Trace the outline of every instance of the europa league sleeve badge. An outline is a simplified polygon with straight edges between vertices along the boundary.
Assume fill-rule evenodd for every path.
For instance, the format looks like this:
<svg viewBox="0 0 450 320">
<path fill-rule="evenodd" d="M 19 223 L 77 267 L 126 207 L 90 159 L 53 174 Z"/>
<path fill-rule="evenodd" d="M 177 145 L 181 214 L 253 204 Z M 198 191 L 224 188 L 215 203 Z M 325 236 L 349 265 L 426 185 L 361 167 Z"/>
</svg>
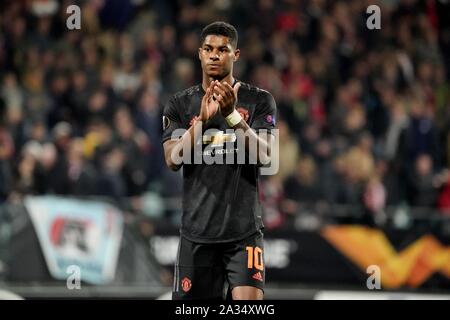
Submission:
<svg viewBox="0 0 450 320">
<path fill-rule="evenodd" d="M 166 130 L 170 125 L 170 119 L 168 117 L 164 116 L 163 117 L 163 130 Z"/>
</svg>

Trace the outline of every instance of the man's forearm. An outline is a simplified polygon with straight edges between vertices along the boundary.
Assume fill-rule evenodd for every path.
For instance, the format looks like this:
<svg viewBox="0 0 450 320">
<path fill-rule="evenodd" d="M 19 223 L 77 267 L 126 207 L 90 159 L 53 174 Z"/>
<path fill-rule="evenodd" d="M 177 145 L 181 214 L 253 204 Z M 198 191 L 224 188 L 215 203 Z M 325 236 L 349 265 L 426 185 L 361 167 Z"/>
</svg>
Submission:
<svg viewBox="0 0 450 320">
<path fill-rule="evenodd" d="M 172 170 L 176 170 L 180 168 L 183 164 L 181 160 L 184 155 L 184 151 L 189 151 L 193 150 L 196 143 L 201 139 L 203 130 L 203 125 L 202 121 L 197 120 L 171 147 L 169 147 L 166 153 L 166 161 L 168 165 Z"/>
<path fill-rule="evenodd" d="M 271 143 L 267 140 L 264 139 L 259 135 L 242 119 L 237 125 L 233 127 L 236 133 L 237 138 L 240 142 L 244 144 L 245 150 L 250 157 L 256 160 L 258 165 L 265 165 L 270 163 L 271 157 Z M 271 139 L 271 135 L 269 134 L 267 139 Z"/>
<path fill-rule="evenodd" d="M 196 143 L 200 140 L 201 140 L 203 132 L 203 122 L 199 120 L 198 120 L 194 122 L 194 123 L 183 135 L 177 143 L 175 147 L 176 151 L 180 152 L 178 153 L 182 158 L 183 154 L 183 150 L 193 150 L 194 147 Z"/>
</svg>

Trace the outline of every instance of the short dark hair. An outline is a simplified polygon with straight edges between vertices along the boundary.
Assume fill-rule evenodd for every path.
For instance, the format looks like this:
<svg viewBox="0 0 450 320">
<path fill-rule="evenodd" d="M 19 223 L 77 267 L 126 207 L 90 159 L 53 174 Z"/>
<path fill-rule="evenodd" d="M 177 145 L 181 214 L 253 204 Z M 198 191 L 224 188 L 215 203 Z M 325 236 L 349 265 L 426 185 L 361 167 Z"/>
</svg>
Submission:
<svg viewBox="0 0 450 320">
<path fill-rule="evenodd" d="M 233 47 L 235 48 L 237 47 L 238 39 L 238 33 L 235 27 L 228 23 L 220 21 L 217 22 L 214 22 L 208 25 L 202 30 L 201 35 L 201 43 L 202 45 L 205 40 L 205 38 L 209 35 L 220 35 L 228 37 Z"/>
</svg>

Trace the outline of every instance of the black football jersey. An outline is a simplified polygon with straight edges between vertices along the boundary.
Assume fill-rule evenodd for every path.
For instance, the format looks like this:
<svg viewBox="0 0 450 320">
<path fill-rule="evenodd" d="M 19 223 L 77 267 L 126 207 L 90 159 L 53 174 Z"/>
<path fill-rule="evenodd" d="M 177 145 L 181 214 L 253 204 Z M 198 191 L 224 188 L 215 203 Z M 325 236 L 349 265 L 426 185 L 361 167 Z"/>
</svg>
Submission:
<svg viewBox="0 0 450 320">
<path fill-rule="evenodd" d="M 242 162 L 244 149 L 237 141 L 236 136 L 226 122 L 219 110 L 204 126 L 202 138 L 191 153 L 189 159 L 183 162 L 183 210 L 181 230 L 181 235 L 192 241 L 204 243 L 227 242 L 240 240 L 263 228 L 262 217 L 262 210 L 259 199 L 258 188 L 259 167 L 245 155 L 245 163 Z M 173 95 L 164 108 L 163 119 L 163 142 L 174 137 L 178 137 L 191 126 L 194 120 L 200 113 L 201 101 L 205 92 L 200 84 Z M 275 128 L 276 104 L 273 97 L 269 92 L 241 82 L 236 109 L 251 128 L 258 132 L 264 129 L 269 133 Z"/>
</svg>

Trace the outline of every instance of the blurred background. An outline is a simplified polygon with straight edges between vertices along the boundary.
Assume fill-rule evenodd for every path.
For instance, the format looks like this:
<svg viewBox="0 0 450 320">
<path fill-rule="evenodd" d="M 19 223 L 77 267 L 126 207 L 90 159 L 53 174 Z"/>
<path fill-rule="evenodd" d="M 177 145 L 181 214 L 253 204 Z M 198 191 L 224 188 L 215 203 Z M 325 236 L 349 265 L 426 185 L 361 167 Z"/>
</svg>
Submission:
<svg viewBox="0 0 450 320">
<path fill-rule="evenodd" d="M 201 70 L 197 55 L 201 28 L 217 19 L 233 24 L 239 32 L 240 59 L 235 66 L 235 78 L 270 91 L 277 102 L 280 139 L 280 169 L 277 175 L 261 177 L 260 186 L 266 229 L 267 298 L 311 299 L 354 292 L 369 297 L 375 291 L 387 294 L 450 294 L 450 1 L 442 0 L 329 1 L 325 0 L 194 0 L 190 1 L 128 0 L 57 1 L 53 0 L 5 0 L 0 5 L 0 288 L 27 298 L 60 297 L 134 297 L 157 298 L 171 290 L 173 264 L 176 256 L 181 208 L 182 172 L 171 172 L 165 167 L 161 142 L 163 105 L 173 93 L 201 82 Z M 379 5 L 381 29 L 368 30 L 366 8 L 373 4 Z M 81 29 L 69 30 L 66 23 L 71 14 L 65 11 L 73 3 L 80 8 Z M 80 267 L 81 290 L 69 285 L 78 283 L 68 268 L 71 264 Z M 374 277 L 366 268 L 372 265 L 379 267 L 381 279 Z"/>
</svg>

